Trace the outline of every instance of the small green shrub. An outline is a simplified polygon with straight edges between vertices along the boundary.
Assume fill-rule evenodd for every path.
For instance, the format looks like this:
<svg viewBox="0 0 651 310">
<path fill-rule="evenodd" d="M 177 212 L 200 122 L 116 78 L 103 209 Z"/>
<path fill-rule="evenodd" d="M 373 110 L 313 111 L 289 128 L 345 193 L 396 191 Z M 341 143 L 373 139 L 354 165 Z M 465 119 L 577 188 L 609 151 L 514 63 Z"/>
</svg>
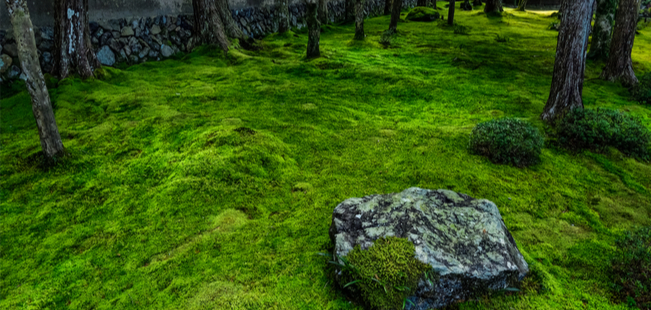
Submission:
<svg viewBox="0 0 651 310">
<path fill-rule="evenodd" d="M 556 134 L 558 142 L 561 146 L 573 151 L 578 151 L 586 149 L 602 151 L 607 147 L 614 147 L 628 156 L 634 157 L 645 161 L 649 160 L 649 146 L 651 142 L 651 133 L 638 119 L 620 111 L 605 109 L 574 109 L 564 116 L 556 126 Z"/>
<path fill-rule="evenodd" d="M 630 90 L 634 99 L 642 104 L 651 104 L 651 73 L 648 73 L 639 78 L 639 84 Z"/>
<path fill-rule="evenodd" d="M 342 268 L 344 284 L 360 290 L 362 301 L 372 309 L 402 309 L 406 302 L 406 298 L 414 293 L 420 278 L 426 271 L 431 270 L 430 266 L 416 259 L 414 245 L 407 239 L 391 237 L 377 239 L 372 246 L 362 251 L 358 245 L 346 256 L 346 267 Z"/>
<path fill-rule="evenodd" d="M 613 285 L 619 300 L 626 303 L 630 306 L 637 307 L 641 309 L 651 309 L 651 227 L 646 227 L 633 232 L 627 232 L 624 237 L 616 241 L 617 251 L 612 263 L 613 271 Z"/>
<path fill-rule="evenodd" d="M 540 160 L 540 156 L 541 150 L 544 144 L 544 140 L 538 129 L 534 127 L 527 122 L 512 118 L 503 118 L 478 124 L 472 131 L 469 148 L 473 153 L 485 156 L 495 163 L 508 164 L 521 167 L 537 164 Z"/>
</svg>

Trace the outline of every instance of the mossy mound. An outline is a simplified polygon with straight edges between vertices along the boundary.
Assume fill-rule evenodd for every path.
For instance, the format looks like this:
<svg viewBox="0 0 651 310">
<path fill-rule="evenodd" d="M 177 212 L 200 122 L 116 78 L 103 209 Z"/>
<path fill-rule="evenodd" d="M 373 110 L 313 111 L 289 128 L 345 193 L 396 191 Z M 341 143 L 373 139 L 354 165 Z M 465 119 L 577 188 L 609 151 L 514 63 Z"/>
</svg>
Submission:
<svg viewBox="0 0 651 310">
<path fill-rule="evenodd" d="M 415 258 L 415 247 L 409 240 L 395 237 L 378 238 L 373 245 L 366 250 L 361 250 L 360 246 L 356 246 L 346 257 L 347 262 L 350 267 L 344 269 L 343 285 L 354 285 L 352 289 L 361 291 L 362 301 L 372 309 L 396 309 L 403 308 L 409 296 L 413 294 L 420 278 L 425 272 L 431 269 L 431 267 Z"/>
<path fill-rule="evenodd" d="M 440 14 L 434 9 L 426 7 L 414 7 L 409 13 L 406 18 L 407 20 L 412 21 L 423 21 L 428 22 L 436 20 L 440 18 Z"/>
</svg>

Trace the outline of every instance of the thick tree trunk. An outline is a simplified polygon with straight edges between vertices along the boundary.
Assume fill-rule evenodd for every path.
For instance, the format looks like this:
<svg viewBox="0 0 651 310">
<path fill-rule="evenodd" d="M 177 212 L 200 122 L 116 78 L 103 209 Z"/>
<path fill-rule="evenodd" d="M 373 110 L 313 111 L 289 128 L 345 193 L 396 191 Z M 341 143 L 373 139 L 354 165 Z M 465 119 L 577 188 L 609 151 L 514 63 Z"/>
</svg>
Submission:
<svg viewBox="0 0 651 310">
<path fill-rule="evenodd" d="M 364 27 L 364 0 L 356 0 L 356 13 L 355 24 L 356 26 L 354 39 L 357 40 L 364 40 L 365 38 Z"/>
<path fill-rule="evenodd" d="M 318 0 L 308 0 L 306 2 L 307 10 L 306 14 L 307 14 L 306 18 L 308 29 L 308 37 L 307 54 L 307 58 L 313 58 L 320 57 L 320 50 L 319 46 L 320 42 L 320 36 L 321 24 L 318 18 L 317 9 L 318 4 L 317 3 Z"/>
<path fill-rule="evenodd" d="M 451 0 L 449 1 L 448 20 L 448 25 L 453 25 L 454 23 L 455 5 L 456 7 L 455 0 Z"/>
<path fill-rule="evenodd" d="M 641 3 L 640 0 L 621 0 L 616 15 L 616 22 L 609 54 L 608 62 L 601 75 L 602 78 L 609 81 L 615 81 L 619 80 L 624 85 L 630 87 L 636 85 L 638 82 L 633 69 L 631 55 L 634 42 L 638 16 Z"/>
<path fill-rule="evenodd" d="M 325 25 L 329 23 L 328 14 L 328 10 L 327 6 L 328 2 L 327 0 L 318 0 L 318 17 L 320 22 Z"/>
<path fill-rule="evenodd" d="M 347 23 L 356 21 L 355 20 L 355 4 L 356 0 L 345 0 L 345 22 Z"/>
<path fill-rule="evenodd" d="M 585 66 L 585 58 L 592 16 L 594 0 L 568 0 L 563 2 L 561 8 L 564 13 L 562 19 L 558 38 L 556 55 L 551 88 L 549 97 L 541 117 L 544 121 L 553 122 L 570 110 L 576 108 L 583 108 L 582 95 Z"/>
<path fill-rule="evenodd" d="M 219 12 L 225 32 L 228 37 L 242 40 L 246 40 L 247 38 L 232 17 L 232 13 L 229 7 L 227 0 L 214 0 L 216 3 L 216 7 Z"/>
<path fill-rule="evenodd" d="M 391 0 L 385 0 L 384 13 L 384 15 L 388 15 L 391 14 L 392 4 L 393 1 Z"/>
<path fill-rule="evenodd" d="M 519 0 L 518 6 L 517 9 L 519 11 L 524 11 L 522 12 L 526 11 L 526 5 L 528 0 Z"/>
<path fill-rule="evenodd" d="M 502 2 L 502 0 L 486 0 L 485 3 L 484 12 L 487 13 L 499 13 L 503 11 Z"/>
<path fill-rule="evenodd" d="M 21 68 L 26 77 L 26 83 L 27 89 L 31 97 L 32 109 L 37 125 L 41 145 L 43 152 L 48 159 L 54 159 L 58 157 L 63 156 L 65 152 L 56 123 L 49 96 L 42 71 L 39 62 L 33 28 L 26 0 L 6 0 L 6 3 L 13 28 Z"/>
<path fill-rule="evenodd" d="M 608 57 L 612 35 L 612 26 L 614 22 L 616 9 L 617 9 L 617 0 L 597 0 L 596 3 L 597 7 L 591 42 L 590 51 L 587 58 L 606 61 Z"/>
<path fill-rule="evenodd" d="M 194 15 L 194 34 L 198 44 L 211 44 L 220 46 L 224 51 L 228 51 L 229 46 L 229 42 L 225 33 L 224 26 L 218 10 L 213 0 L 192 0 Z"/>
<path fill-rule="evenodd" d="M 397 30 L 397 25 L 400 18 L 400 14 L 402 5 L 402 0 L 393 0 L 392 3 L 391 20 L 390 18 L 389 34 L 394 34 Z"/>
<path fill-rule="evenodd" d="M 55 36 L 55 40 L 53 74 L 62 79 L 74 72 L 78 73 L 82 78 L 88 78 L 93 76 L 93 69 L 102 67 L 91 46 L 88 13 L 88 0 L 54 0 Z"/>
<path fill-rule="evenodd" d="M 282 33 L 286 32 L 290 30 L 290 26 L 289 17 L 290 17 L 289 10 L 289 0 L 278 0 L 277 10 L 276 11 L 276 15 L 278 19 L 278 26 L 279 24 L 278 33 Z"/>
</svg>

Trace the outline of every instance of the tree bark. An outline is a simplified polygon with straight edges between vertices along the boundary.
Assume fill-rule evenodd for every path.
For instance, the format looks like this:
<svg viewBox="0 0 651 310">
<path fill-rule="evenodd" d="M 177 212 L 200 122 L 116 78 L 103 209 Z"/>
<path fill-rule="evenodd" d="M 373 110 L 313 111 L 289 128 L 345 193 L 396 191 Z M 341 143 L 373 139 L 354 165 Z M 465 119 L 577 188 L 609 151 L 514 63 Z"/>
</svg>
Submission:
<svg viewBox="0 0 651 310">
<path fill-rule="evenodd" d="M 400 14 L 402 5 L 402 0 L 393 0 L 392 3 L 391 20 L 390 18 L 389 34 L 394 34 L 397 30 L 397 25 L 400 18 Z"/>
<path fill-rule="evenodd" d="M 226 35 L 231 38 L 235 38 L 241 40 L 246 40 L 247 38 L 232 17 L 232 13 L 229 7 L 227 0 L 214 0 L 216 3 L 216 7 L 219 12 Z"/>
<path fill-rule="evenodd" d="M 480 0 L 474 0 L 473 2 L 473 6 L 479 6 L 483 5 L 482 1 Z"/>
<path fill-rule="evenodd" d="M 634 42 L 638 16 L 641 3 L 640 0 L 621 0 L 616 15 L 616 22 L 609 54 L 609 59 L 601 75 L 602 78 L 609 81 L 615 81 L 619 80 L 624 86 L 631 87 L 637 84 L 638 80 L 635 75 L 632 65 L 631 55 Z"/>
<path fill-rule="evenodd" d="M 283 33 L 288 31 L 290 30 L 290 26 L 289 17 L 290 17 L 289 10 L 289 0 L 279 0 L 276 12 L 278 20 L 279 27 L 278 30 L 279 33 Z"/>
<path fill-rule="evenodd" d="M 484 12 L 487 13 L 499 13 L 503 11 L 502 2 L 502 0 L 486 0 L 485 3 Z"/>
<path fill-rule="evenodd" d="M 517 9 L 518 11 L 522 11 L 522 12 L 526 11 L 526 5 L 528 0 L 519 0 L 518 6 Z"/>
<path fill-rule="evenodd" d="M 417 2 L 417 6 L 421 7 L 425 7 L 427 6 L 426 1 L 427 0 L 418 0 Z"/>
<path fill-rule="evenodd" d="M 47 159 L 55 159 L 65 154 L 65 150 L 56 123 L 54 114 L 42 71 L 39 62 L 33 28 L 26 0 L 6 0 L 6 3 L 13 28 L 20 63 L 22 70 L 26 77 L 26 83 L 27 89 L 31 97 L 32 109 L 39 133 L 42 150 Z"/>
<path fill-rule="evenodd" d="M 90 37 L 88 14 L 88 0 L 54 0 L 55 38 L 53 74 L 61 79 L 66 77 L 73 72 L 77 72 L 83 79 L 88 78 L 93 76 L 93 69 L 102 67 L 92 48 Z"/>
<path fill-rule="evenodd" d="M 617 7 L 617 0 L 597 0 L 596 3 L 597 7 L 591 42 L 590 51 L 587 58 L 606 61 L 608 58 L 612 35 L 612 28 L 615 18 L 615 14 Z"/>
<path fill-rule="evenodd" d="M 365 38 L 364 27 L 364 0 L 356 0 L 356 13 L 355 24 L 356 26 L 354 39 L 357 40 L 364 40 Z"/>
<path fill-rule="evenodd" d="M 448 25 L 453 25 L 454 23 L 455 5 L 456 7 L 455 0 L 449 0 L 448 20 Z"/>
<path fill-rule="evenodd" d="M 327 0 L 318 0 L 318 17 L 320 22 L 325 25 L 329 23 L 328 14 L 328 10 L 327 6 L 328 2 Z"/>
<path fill-rule="evenodd" d="M 195 38 L 199 44 L 217 45 L 227 52 L 230 44 L 225 33 L 224 26 L 218 10 L 213 0 L 192 0 L 194 15 L 194 26 Z"/>
<path fill-rule="evenodd" d="M 307 58 L 313 58 L 320 57 L 320 48 L 319 48 L 321 24 L 318 18 L 317 9 L 318 4 L 317 3 L 318 0 L 308 0 L 306 2 L 307 10 L 306 14 L 307 14 L 306 18 L 308 29 L 308 37 L 307 54 Z"/>
<path fill-rule="evenodd" d="M 345 0 L 345 22 L 347 23 L 356 21 L 355 20 L 355 1 L 357 0 Z"/>
<path fill-rule="evenodd" d="M 384 15 L 388 15 L 391 14 L 392 2 L 394 1 L 390 0 L 385 0 L 384 13 Z"/>
<path fill-rule="evenodd" d="M 585 67 L 585 59 L 590 28 L 591 24 L 594 0 L 572 0 L 563 2 L 561 8 L 564 13 L 561 22 L 558 39 L 554 69 L 551 88 L 549 97 L 541 117 L 544 121 L 553 122 L 572 109 L 577 108 L 583 109 L 582 95 Z"/>
</svg>

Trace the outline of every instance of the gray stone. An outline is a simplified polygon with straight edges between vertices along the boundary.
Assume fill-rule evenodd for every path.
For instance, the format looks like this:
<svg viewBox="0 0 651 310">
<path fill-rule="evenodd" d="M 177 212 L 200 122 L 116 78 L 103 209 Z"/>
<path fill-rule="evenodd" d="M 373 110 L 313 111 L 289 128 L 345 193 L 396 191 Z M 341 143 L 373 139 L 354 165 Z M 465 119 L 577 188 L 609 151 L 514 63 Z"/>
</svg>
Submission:
<svg viewBox="0 0 651 310">
<path fill-rule="evenodd" d="M 52 61 L 52 56 L 50 52 L 43 52 L 41 56 L 42 59 L 44 63 L 51 63 Z"/>
<path fill-rule="evenodd" d="M 138 56 L 141 58 L 145 58 L 149 53 L 150 52 L 150 48 L 148 47 L 144 47 L 140 52 Z"/>
<path fill-rule="evenodd" d="M 120 41 L 113 38 L 112 38 L 108 40 L 108 44 L 107 44 L 115 53 L 119 53 L 122 48 Z"/>
<path fill-rule="evenodd" d="M 174 53 L 174 51 L 170 46 L 166 45 L 162 44 L 164 45 L 161 45 L 161 55 L 166 58 L 172 56 Z"/>
<path fill-rule="evenodd" d="M 431 282 L 422 277 L 413 296 L 408 297 L 415 305 L 408 304 L 407 309 L 424 310 L 446 306 L 458 300 L 465 300 L 475 295 L 490 290 L 501 290 L 513 285 L 522 280 L 529 270 L 528 266 L 507 229 L 495 204 L 487 200 L 479 200 L 447 190 L 428 190 L 414 187 L 399 193 L 367 196 L 362 198 L 350 198 L 341 203 L 335 208 L 329 233 L 332 241 L 335 245 L 335 254 L 344 257 L 357 245 L 366 250 L 380 237 L 394 236 L 410 240 L 415 245 L 415 255 L 417 259 L 431 266 L 435 276 L 430 277 Z"/>
<path fill-rule="evenodd" d="M 96 55 L 101 64 L 107 66 L 113 66 L 115 63 L 115 56 L 114 52 L 110 49 L 110 47 L 105 45 L 100 48 Z"/>
<path fill-rule="evenodd" d="M 2 54 L 0 57 L 0 74 L 2 74 L 6 72 L 11 66 L 13 62 L 12 58 L 9 56 L 5 54 Z"/>
<path fill-rule="evenodd" d="M 52 27 L 42 27 L 40 30 L 40 37 L 45 40 L 54 40 L 54 28 Z"/>
<path fill-rule="evenodd" d="M 97 28 L 97 29 L 93 35 L 95 37 L 99 39 L 104 33 L 105 33 L 103 28 Z"/>
<path fill-rule="evenodd" d="M 129 27 L 130 26 L 126 26 L 121 29 L 121 36 L 125 37 L 132 36 L 134 35 L 134 31 L 133 28 Z"/>
<path fill-rule="evenodd" d="M 156 24 L 152 26 L 150 30 L 151 34 L 154 35 L 159 34 L 161 32 L 161 28 L 157 25 Z"/>
<path fill-rule="evenodd" d="M 130 62 L 136 64 L 134 63 L 139 63 L 140 60 L 138 56 L 134 54 L 132 54 L 129 56 L 129 60 Z"/>
<path fill-rule="evenodd" d="M 20 78 L 21 80 L 26 81 L 27 79 L 27 77 L 23 71 L 19 76 L 19 80 Z"/>
<path fill-rule="evenodd" d="M 48 51 L 52 49 L 54 45 L 54 42 L 50 40 L 43 40 L 39 43 L 38 48 L 39 50 L 44 51 Z"/>
<path fill-rule="evenodd" d="M 14 79 L 19 77 L 21 73 L 21 71 L 19 67 L 15 65 L 12 65 L 7 72 L 6 76 L 7 76 L 8 79 Z"/>
<path fill-rule="evenodd" d="M 157 58 L 159 56 L 159 52 L 158 52 L 154 50 L 150 50 L 148 54 L 148 57 L 153 58 Z"/>
<path fill-rule="evenodd" d="M 112 33 L 110 32 L 105 32 L 99 39 L 100 45 L 108 45 L 109 40 L 113 38 Z"/>
<path fill-rule="evenodd" d="M 10 43 L 12 44 L 5 44 L 3 48 L 3 52 L 8 55 L 12 57 L 16 57 L 18 56 L 17 51 L 17 47 L 15 43 Z"/>
</svg>

